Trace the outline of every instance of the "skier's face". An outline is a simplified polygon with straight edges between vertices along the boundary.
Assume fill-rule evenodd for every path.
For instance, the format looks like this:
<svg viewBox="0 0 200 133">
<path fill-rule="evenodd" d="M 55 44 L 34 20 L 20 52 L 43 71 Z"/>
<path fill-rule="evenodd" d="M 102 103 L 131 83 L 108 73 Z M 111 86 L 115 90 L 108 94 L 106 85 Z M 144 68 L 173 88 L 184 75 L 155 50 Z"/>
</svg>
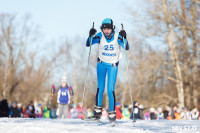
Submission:
<svg viewBox="0 0 200 133">
<path fill-rule="evenodd" d="M 62 87 L 66 87 L 67 84 L 64 82 L 62 83 Z"/>
<path fill-rule="evenodd" d="M 104 34 L 109 35 L 111 34 L 112 30 L 113 29 L 108 28 L 104 28 L 103 30 Z"/>
</svg>

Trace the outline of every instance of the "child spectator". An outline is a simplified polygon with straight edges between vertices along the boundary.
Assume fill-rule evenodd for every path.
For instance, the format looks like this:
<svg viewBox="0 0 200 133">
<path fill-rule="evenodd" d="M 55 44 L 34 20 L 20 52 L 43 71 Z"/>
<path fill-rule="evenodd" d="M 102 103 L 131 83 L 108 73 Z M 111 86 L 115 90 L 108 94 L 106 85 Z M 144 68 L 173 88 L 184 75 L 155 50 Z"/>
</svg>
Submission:
<svg viewBox="0 0 200 133">
<path fill-rule="evenodd" d="M 70 105 L 72 106 L 72 109 L 70 111 L 70 115 L 72 119 L 77 119 L 78 112 L 76 108 L 76 105 L 74 104 Z"/>
<path fill-rule="evenodd" d="M 102 114 L 101 119 L 104 120 L 108 118 L 108 113 L 105 108 L 104 106 L 102 109 Z"/>
<path fill-rule="evenodd" d="M 35 111 L 37 119 L 38 118 L 42 118 L 42 115 L 43 113 L 41 104 L 38 104 L 37 108 L 36 106 L 36 111 Z"/>
<path fill-rule="evenodd" d="M 90 107 L 88 107 L 86 112 L 86 116 L 88 120 L 89 119 L 93 118 L 93 113 Z"/>
<path fill-rule="evenodd" d="M 120 104 L 121 103 L 117 102 L 115 107 L 116 111 L 116 119 L 121 119 L 122 117 L 122 113 L 120 109 Z"/>
<path fill-rule="evenodd" d="M 122 117 L 123 115 L 122 119 L 125 120 L 129 120 L 130 118 L 130 113 L 128 109 L 128 105 L 123 106 L 125 107 L 123 111 L 122 112 Z"/>
<path fill-rule="evenodd" d="M 175 114 L 175 119 L 178 120 L 182 120 L 181 114 L 181 110 L 178 108 L 177 107 Z"/>
<path fill-rule="evenodd" d="M 36 117 L 35 113 L 35 109 L 33 101 L 30 101 L 30 103 L 27 107 L 26 110 L 26 114 L 27 114 L 29 118 L 35 118 Z"/>
<path fill-rule="evenodd" d="M 47 107 L 45 106 L 43 110 L 44 111 L 43 116 L 45 118 L 50 118 L 50 105 L 47 105 Z"/>
<path fill-rule="evenodd" d="M 162 108 L 160 106 L 158 109 L 158 113 L 157 118 L 158 120 L 162 120 L 164 115 L 163 116 Z"/>
</svg>

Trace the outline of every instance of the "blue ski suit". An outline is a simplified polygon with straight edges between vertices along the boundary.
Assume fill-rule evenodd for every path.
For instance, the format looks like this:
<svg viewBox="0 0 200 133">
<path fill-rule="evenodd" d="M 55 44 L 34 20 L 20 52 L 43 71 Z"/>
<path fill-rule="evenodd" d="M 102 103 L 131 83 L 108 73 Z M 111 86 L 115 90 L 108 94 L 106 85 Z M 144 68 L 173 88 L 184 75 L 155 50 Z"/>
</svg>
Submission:
<svg viewBox="0 0 200 133">
<path fill-rule="evenodd" d="M 86 42 L 86 46 L 89 47 L 91 43 L 92 45 L 97 44 L 98 44 L 99 48 L 99 55 L 97 61 L 97 79 L 98 83 L 96 97 L 96 106 L 102 106 L 103 94 L 105 89 L 105 85 L 106 73 L 107 75 L 107 90 L 109 101 L 109 111 L 114 111 L 115 109 L 115 84 L 117 76 L 119 60 L 119 50 L 114 50 L 119 48 L 120 45 L 123 49 L 124 47 L 123 37 L 114 31 L 108 36 L 106 35 L 102 32 L 100 32 L 93 37 L 92 42 L 91 41 L 91 37 L 88 37 L 87 41 Z M 124 38 L 125 44 L 126 51 L 127 50 L 129 50 L 129 45 L 127 40 L 125 39 Z"/>
</svg>

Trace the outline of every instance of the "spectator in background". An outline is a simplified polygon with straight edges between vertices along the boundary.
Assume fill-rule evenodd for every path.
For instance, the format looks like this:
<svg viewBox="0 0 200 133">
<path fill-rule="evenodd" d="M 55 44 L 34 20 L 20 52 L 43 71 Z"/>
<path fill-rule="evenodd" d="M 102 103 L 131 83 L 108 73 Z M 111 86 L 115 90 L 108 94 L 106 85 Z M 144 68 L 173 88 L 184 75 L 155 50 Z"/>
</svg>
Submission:
<svg viewBox="0 0 200 133">
<path fill-rule="evenodd" d="M 139 107 L 139 119 L 144 120 L 144 109 L 143 105 L 140 104 Z"/>
<path fill-rule="evenodd" d="M 36 106 L 36 111 L 35 111 L 37 119 L 38 118 L 42 118 L 43 111 L 42 110 L 42 105 L 40 104 L 39 103 L 37 107 Z"/>
<path fill-rule="evenodd" d="M 18 103 L 17 106 L 18 112 L 17 116 L 23 118 L 23 114 L 22 103 Z"/>
<path fill-rule="evenodd" d="M 7 99 L 2 99 L 4 100 L 0 101 L 0 117 L 9 117 L 10 111 L 8 104 Z"/>
<path fill-rule="evenodd" d="M 130 118 L 130 113 L 128 109 L 128 105 L 126 105 L 125 104 L 124 109 L 122 112 L 122 119 L 125 120 L 129 120 Z"/>
<path fill-rule="evenodd" d="M 72 119 L 77 119 L 78 112 L 76 108 L 76 105 L 74 104 L 71 105 L 72 109 L 70 111 L 70 115 Z"/>
<path fill-rule="evenodd" d="M 181 110 L 178 108 L 176 108 L 175 115 L 175 119 L 178 120 L 182 120 L 181 114 Z"/>
<path fill-rule="evenodd" d="M 56 111 L 56 106 L 54 104 L 53 107 L 50 112 L 50 118 L 53 119 L 57 118 Z"/>
<path fill-rule="evenodd" d="M 191 111 L 192 115 L 191 113 L 192 117 L 192 120 L 197 120 L 199 115 L 199 112 L 196 107 Z"/>
<path fill-rule="evenodd" d="M 176 104 L 172 109 L 171 111 L 171 115 L 172 119 L 175 119 L 175 115 L 177 108 Z"/>
<path fill-rule="evenodd" d="M 23 118 L 28 118 L 28 114 L 26 112 L 26 107 L 23 107 Z"/>
<path fill-rule="evenodd" d="M 120 104 L 121 103 L 117 102 L 115 107 L 116 111 L 116 119 L 121 119 L 122 117 L 122 113 L 120 109 Z"/>
<path fill-rule="evenodd" d="M 162 120 L 164 116 L 162 110 L 162 108 L 160 107 L 156 110 L 158 110 L 157 118 L 158 120 Z"/>
<path fill-rule="evenodd" d="M 170 108 L 171 107 L 166 106 L 163 111 L 163 118 L 166 119 L 167 119 L 169 114 Z"/>
<path fill-rule="evenodd" d="M 102 113 L 101 118 L 102 120 L 106 120 L 108 117 L 108 113 L 105 108 L 106 107 L 102 107 Z"/>
<path fill-rule="evenodd" d="M 80 101 L 78 108 L 77 109 L 78 113 L 79 111 L 80 113 L 79 112 L 77 117 L 80 119 L 85 119 L 85 110 L 86 109 L 82 108 L 82 113 L 81 111 L 82 103 Z"/>
<path fill-rule="evenodd" d="M 36 117 L 35 113 L 35 109 L 33 101 L 30 101 L 30 103 L 26 108 L 26 114 L 27 114 L 29 118 L 35 118 Z"/>
<path fill-rule="evenodd" d="M 45 106 L 43 110 L 44 112 L 43 113 L 43 117 L 46 118 L 50 118 L 50 105 L 46 105 L 48 106 Z"/>
<path fill-rule="evenodd" d="M 184 107 L 182 110 L 181 115 L 182 119 L 185 120 L 191 120 L 191 115 L 189 111 L 188 112 L 187 108 Z"/>
<path fill-rule="evenodd" d="M 18 111 L 16 102 L 12 102 L 10 109 L 10 113 L 11 117 L 17 118 L 15 117 L 21 117 L 19 116 L 18 115 Z"/>
<path fill-rule="evenodd" d="M 64 75 L 64 77 L 62 77 L 61 82 L 61 86 L 60 84 L 59 88 L 55 89 L 55 87 L 56 86 L 52 85 L 52 92 L 53 94 L 58 93 L 57 101 L 58 105 L 59 118 L 62 118 L 63 115 L 65 119 L 66 118 L 68 117 L 68 106 L 70 102 L 70 96 L 73 96 L 73 92 L 72 87 L 68 86 L 67 83 L 67 79 Z"/>
<path fill-rule="evenodd" d="M 133 114 L 135 119 L 140 119 L 139 110 L 139 103 L 136 101 L 134 101 L 134 105 L 133 110 L 131 113 L 131 117 L 129 118 L 133 119 Z"/>
<path fill-rule="evenodd" d="M 86 118 L 89 119 L 93 118 L 93 113 L 90 107 L 88 107 L 86 113 Z"/>
<path fill-rule="evenodd" d="M 147 110 L 147 112 L 145 112 L 145 120 L 150 120 L 150 114 Z"/>
<path fill-rule="evenodd" d="M 156 112 L 154 108 L 150 108 L 150 119 L 153 120 L 157 119 L 157 117 Z"/>
</svg>

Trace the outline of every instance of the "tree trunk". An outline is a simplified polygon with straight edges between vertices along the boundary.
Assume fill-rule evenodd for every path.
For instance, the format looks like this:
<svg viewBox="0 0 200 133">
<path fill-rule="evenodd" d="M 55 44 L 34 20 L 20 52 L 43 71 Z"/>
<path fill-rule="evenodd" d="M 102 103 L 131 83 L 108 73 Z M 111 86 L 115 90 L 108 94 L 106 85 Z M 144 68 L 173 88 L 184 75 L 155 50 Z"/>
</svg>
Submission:
<svg viewBox="0 0 200 133">
<path fill-rule="evenodd" d="M 182 25 L 181 25 L 183 37 L 182 36 L 183 52 L 183 79 L 185 91 L 186 105 L 187 106 L 190 108 L 191 104 L 191 96 L 190 94 L 191 90 L 188 77 L 188 54 L 187 49 L 188 51 L 187 42 L 187 37 L 186 22 L 185 6 L 185 4 L 184 0 L 180 0 L 181 6 L 181 19 Z"/>
<path fill-rule="evenodd" d="M 196 21 L 197 17 L 195 5 L 195 0 L 192 0 L 192 17 L 193 15 L 192 24 L 192 29 L 193 45 L 193 64 L 192 62 L 193 66 L 193 99 L 192 97 L 193 101 L 193 105 L 197 107 L 198 105 L 198 95 L 197 80 L 197 73 L 198 75 L 197 66 L 197 39 L 196 35 L 197 37 L 196 30 Z"/>
<path fill-rule="evenodd" d="M 182 77 L 181 70 L 179 63 L 179 60 L 175 49 L 174 38 L 174 31 L 172 22 L 171 17 L 171 13 L 167 12 L 167 8 L 166 5 L 165 0 L 162 0 L 163 4 L 163 10 L 165 18 L 165 20 L 167 28 L 168 36 L 167 34 L 167 39 L 171 53 L 172 61 L 173 59 L 174 68 L 176 79 L 176 86 L 178 94 L 178 102 L 179 100 L 178 107 L 180 108 L 184 107 L 184 96 L 183 85 L 183 81 Z"/>
</svg>

